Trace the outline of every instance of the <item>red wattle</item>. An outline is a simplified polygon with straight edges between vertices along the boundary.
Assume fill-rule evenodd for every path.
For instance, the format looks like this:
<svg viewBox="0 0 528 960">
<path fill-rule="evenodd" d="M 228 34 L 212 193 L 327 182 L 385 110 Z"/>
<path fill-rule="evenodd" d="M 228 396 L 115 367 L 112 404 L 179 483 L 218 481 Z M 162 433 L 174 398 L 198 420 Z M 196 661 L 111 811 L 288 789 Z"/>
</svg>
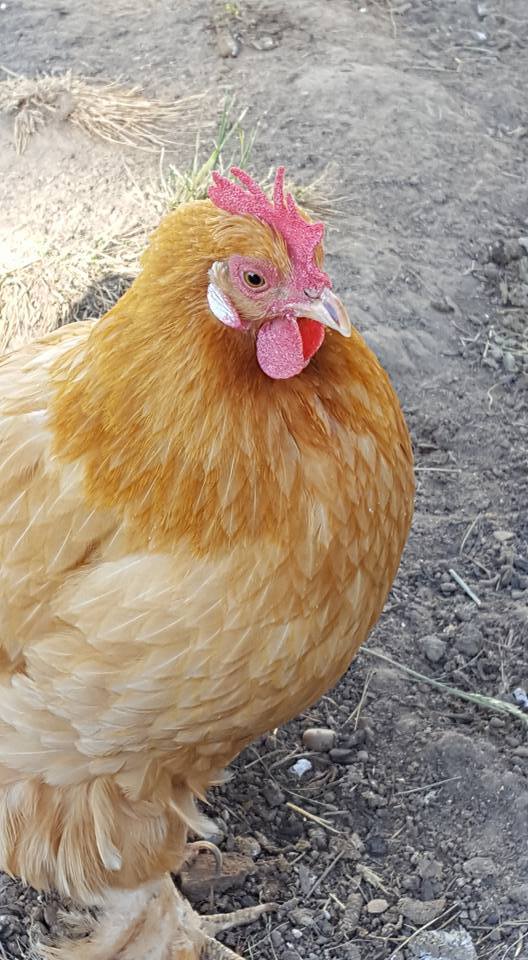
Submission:
<svg viewBox="0 0 528 960">
<path fill-rule="evenodd" d="M 325 329 L 323 325 L 315 320 L 302 317 L 297 320 L 302 340 L 304 358 L 308 361 L 313 357 L 322 344 L 325 336 Z"/>
<path fill-rule="evenodd" d="M 304 318 L 278 318 L 264 323 L 257 335 L 257 360 L 263 372 L 273 379 L 287 379 L 300 373 L 320 346 L 324 338 L 324 327 L 315 321 Z"/>
</svg>

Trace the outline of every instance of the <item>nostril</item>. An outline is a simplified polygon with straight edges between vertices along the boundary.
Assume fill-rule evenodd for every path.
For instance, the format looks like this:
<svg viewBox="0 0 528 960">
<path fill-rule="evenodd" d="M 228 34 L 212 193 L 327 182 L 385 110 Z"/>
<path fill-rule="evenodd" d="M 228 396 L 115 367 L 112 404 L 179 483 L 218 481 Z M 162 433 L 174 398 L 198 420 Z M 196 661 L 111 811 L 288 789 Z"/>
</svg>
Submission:
<svg viewBox="0 0 528 960">
<path fill-rule="evenodd" d="M 312 300 L 318 299 L 320 296 L 321 291 L 320 290 L 316 290 L 312 288 L 313 289 L 305 289 L 304 292 L 305 296 Z"/>
</svg>

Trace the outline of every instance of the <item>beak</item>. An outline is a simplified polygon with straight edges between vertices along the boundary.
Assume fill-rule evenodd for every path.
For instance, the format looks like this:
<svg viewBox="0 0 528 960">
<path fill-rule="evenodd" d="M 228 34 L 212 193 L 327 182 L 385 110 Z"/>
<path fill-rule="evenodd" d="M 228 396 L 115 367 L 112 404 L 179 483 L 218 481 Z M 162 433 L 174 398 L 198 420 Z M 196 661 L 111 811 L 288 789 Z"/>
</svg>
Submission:
<svg viewBox="0 0 528 960">
<path fill-rule="evenodd" d="M 347 338 L 351 336 L 352 326 L 346 310 L 342 302 L 329 288 L 325 288 L 320 296 L 307 302 L 294 304 L 291 309 L 295 316 L 314 320 L 325 326 L 338 332 Z"/>
</svg>

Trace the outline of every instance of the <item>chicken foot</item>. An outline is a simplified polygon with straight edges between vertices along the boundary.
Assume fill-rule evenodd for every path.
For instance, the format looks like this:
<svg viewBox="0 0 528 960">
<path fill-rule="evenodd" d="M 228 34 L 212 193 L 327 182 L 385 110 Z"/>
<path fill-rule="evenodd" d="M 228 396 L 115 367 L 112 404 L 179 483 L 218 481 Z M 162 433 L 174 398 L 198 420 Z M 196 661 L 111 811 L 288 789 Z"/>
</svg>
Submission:
<svg viewBox="0 0 528 960">
<path fill-rule="evenodd" d="M 227 913 L 204 915 L 200 915 L 201 926 L 205 934 L 212 938 L 218 933 L 240 926 L 251 923 L 261 915 L 278 909 L 278 904 L 271 902 L 272 903 L 261 904 L 241 909 Z"/>
<path fill-rule="evenodd" d="M 276 909 L 277 904 L 271 903 L 241 909 L 223 914 L 199 915 L 200 926 L 205 936 L 205 944 L 203 956 L 203 960 L 244 960 L 228 947 L 215 939 L 217 933 L 250 923 L 266 912 Z M 186 856 L 186 864 L 192 864 L 202 851 L 208 851 L 215 857 L 215 877 L 220 876 L 222 871 L 223 855 L 219 848 L 211 841 L 203 840 L 187 843 L 187 850 L 191 854 Z"/>
<path fill-rule="evenodd" d="M 276 908 L 276 904 L 266 904 L 242 909 L 226 914 L 198 915 L 177 889 L 169 875 L 161 880 L 133 890 L 108 890 L 104 896 L 96 926 L 87 938 L 66 941 L 53 948 L 41 947 L 41 956 L 46 960 L 244 960 L 240 956 L 213 938 L 216 933 L 253 921 L 263 913 Z M 76 928 L 76 918 L 72 917 L 71 930 L 72 936 L 86 933 L 86 915 Z"/>
<path fill-rule="evenodd" d="M 240 909 L 226 914 L 200 915 L 200 924 L 205 936 L 205 945 L 203 960 L 244 960 L 240 956 L 225 945 L 213 938 L 217 933 L 231 929 L 240 925 L 244 925 L 252 922 L 263 914 L 277 909 L 277 903 L 268 903 Z"/>
<path fill-rule="evenodd" d="M 215 939 L 217 933 L 252 922 L 264 913 L 277 909 L 277 905 L 273 903 L 258 905 L 223 914 L 200 915 L 200 926 L 205 936 L 205 944 L 203 960 L 244 960 L 240 956 L 226 946 Z M 191 854 L 186 856 L 187 865 L 194 863 L 201 851 L 208 851 L 215 857 L 215 877 L 220 876 L 222 871 L 223 855 L 219 848 L 212 842 L 204 839 L 187 844 L 187 849 Z"/>
</svg>

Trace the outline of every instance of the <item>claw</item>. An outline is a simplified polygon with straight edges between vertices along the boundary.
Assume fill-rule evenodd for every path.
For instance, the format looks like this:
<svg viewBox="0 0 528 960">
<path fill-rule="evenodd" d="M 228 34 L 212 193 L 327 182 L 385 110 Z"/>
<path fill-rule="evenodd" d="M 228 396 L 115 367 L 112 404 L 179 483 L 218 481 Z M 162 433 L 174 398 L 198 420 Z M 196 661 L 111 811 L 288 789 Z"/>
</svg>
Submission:
<svg viewBox="0 0 528 960">
<path fill-rule="evenodd" d="M 201 850 L 206 850 L 212 853 L 215 859 L 216 870 L 215 871 L 215 876 L 220 876 L 222 871 L 223 855 L 219 848 L 212 842 L 204 840 L 199 840 L 188 844 L 187 843 L 187 848 L 192 850 L 190 861 L 193 862 Z"/>
</svg>

